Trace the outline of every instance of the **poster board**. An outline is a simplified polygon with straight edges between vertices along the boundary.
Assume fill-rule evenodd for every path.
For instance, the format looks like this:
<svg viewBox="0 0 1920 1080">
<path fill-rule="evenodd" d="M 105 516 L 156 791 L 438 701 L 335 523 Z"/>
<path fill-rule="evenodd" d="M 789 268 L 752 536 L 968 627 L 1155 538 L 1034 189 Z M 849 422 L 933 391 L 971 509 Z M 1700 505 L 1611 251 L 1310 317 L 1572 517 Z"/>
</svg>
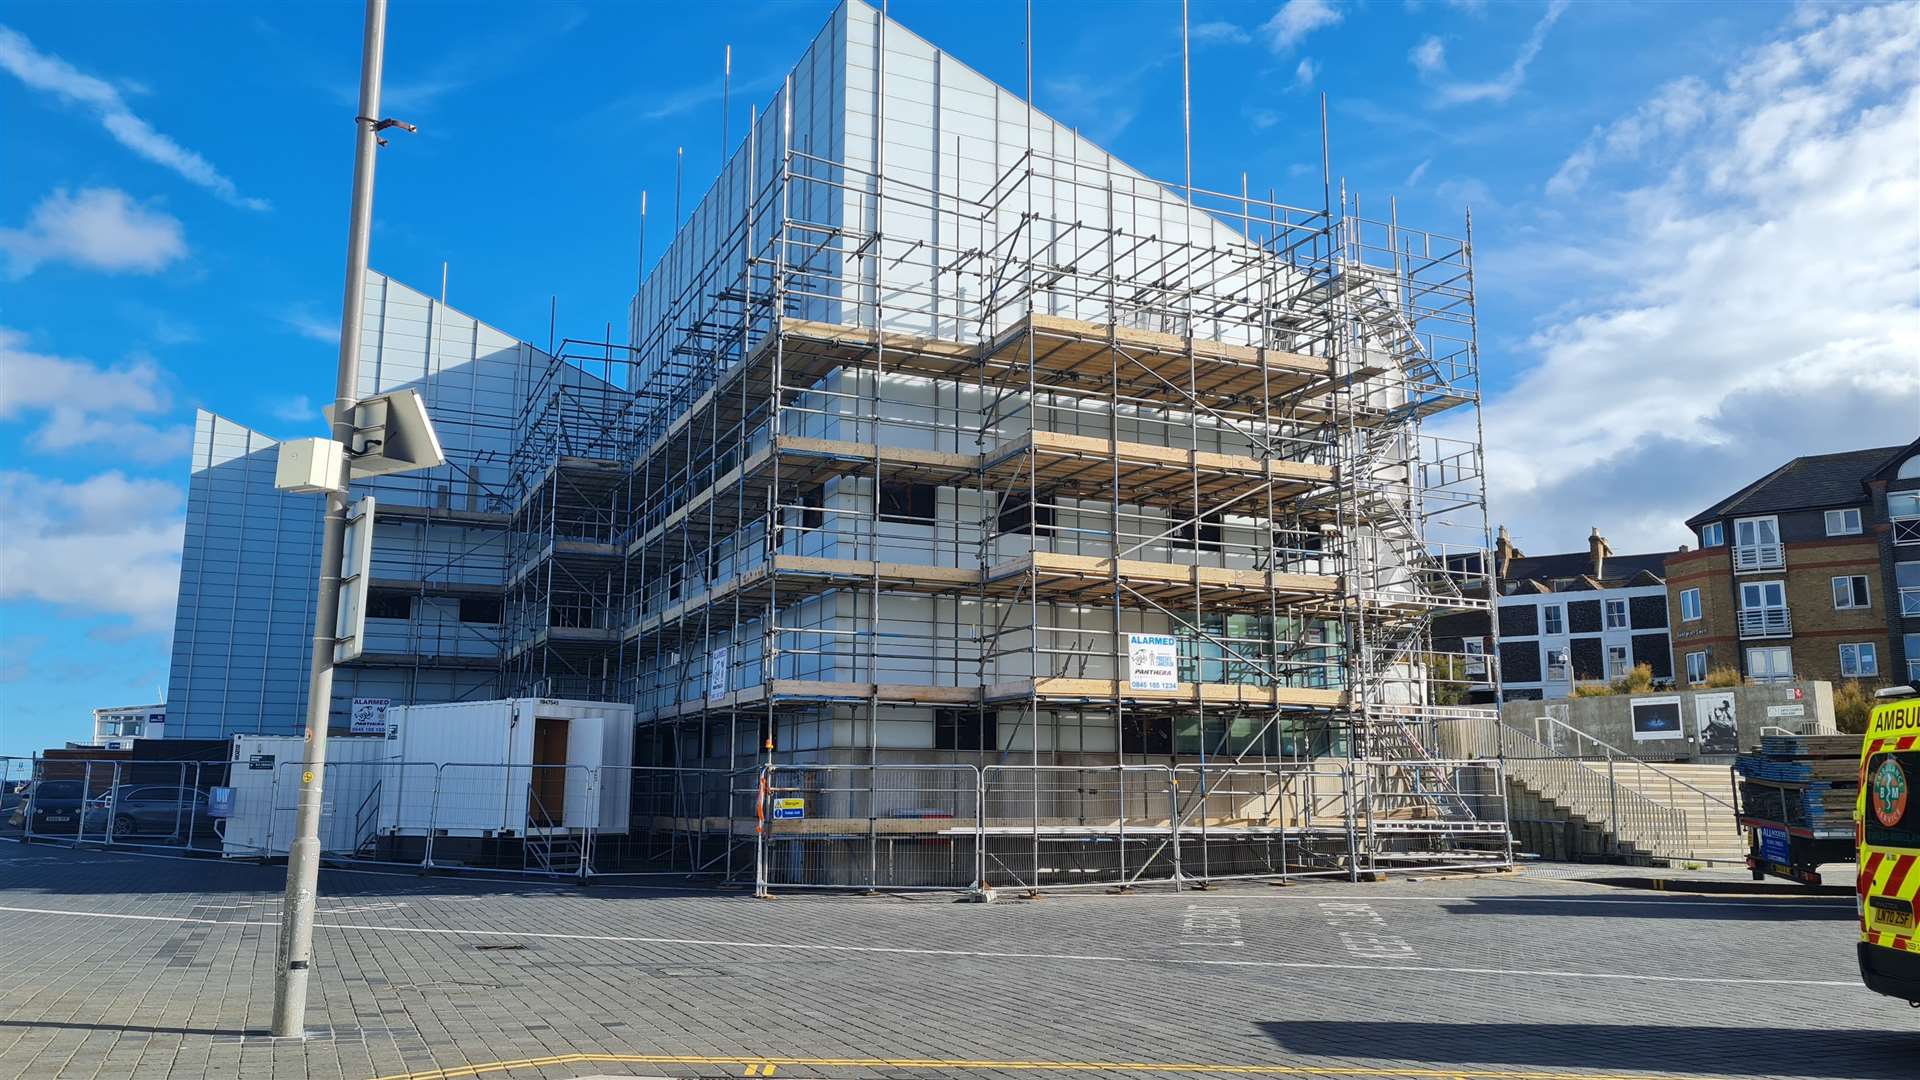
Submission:
<svg viewBox="0 0 1920 1080">
<path fill-rule="evenodd" d="M 1730 692 L 1697 693 L 1692 697 L 1696 722 L 1695 734 L 1700 752 L 1704 754 L 1732 754 L 1738 752 L 1738 729 L 1735 708 L 1735 694 Z"/>
<path fill-rule="evenodd" d="M 1631 703 L 1633 738 L 1637 741 L 1685 739 L 1685 732 L 1681 716 L 1681 699 L 1677 696 L 1634 698 Z"/>
</svg>

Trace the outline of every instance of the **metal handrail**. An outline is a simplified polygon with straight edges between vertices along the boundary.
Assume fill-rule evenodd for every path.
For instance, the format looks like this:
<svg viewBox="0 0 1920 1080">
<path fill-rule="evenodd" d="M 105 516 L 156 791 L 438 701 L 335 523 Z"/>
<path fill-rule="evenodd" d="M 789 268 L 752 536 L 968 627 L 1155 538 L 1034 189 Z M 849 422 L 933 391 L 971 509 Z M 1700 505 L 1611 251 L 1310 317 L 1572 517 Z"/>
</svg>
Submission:
<svg viewBox="0 0 1920 1080">
<path fill-rule="evenodd" d="M 385 780 L 376 780 L 373 786 L 356 810 L 355 816 L 353 853 L 358 854 L 371 837 L 367 825 L 370 819 L 377 830 L 380 797 Z"/>
<path fill-rule="evenodd" d="M 1606 772 L 1594 769 L 1578 759 L 1567 756 L 1505 723 L 1496 720 L 1461 723 L 1452 730 L 1462 752 L 1501 758 L 1507 775 L 1588 820 L 1599 822 L 1612 837 L 1616 850 L 1623 841 L 1651 856 L 1663 858 L 1691 858 L 1695 855 L 1686 811 L 1660 803 L 1618 782 L 1612 774 L 1612 759 Z"/>
<path fill-rule="evenodd" d="M 1658 764 L 1638 757 L 1578 729 L 1556 717 L 1549 715 L 1536 718 L 1536 726 L 1539 719 L 1544 719 L 1559 728 L 1563 728 L 1579 738 L 1588 741 L 1605 750 L 1609 758 L 1623 759 L 1628 762 L 1648 769 L 1666 778 L 1673 783 L 1697 792 L 1703 797 L 1730 809 L 1734 808 L 1732 802 L 1668 772 Z"/>
</svg>

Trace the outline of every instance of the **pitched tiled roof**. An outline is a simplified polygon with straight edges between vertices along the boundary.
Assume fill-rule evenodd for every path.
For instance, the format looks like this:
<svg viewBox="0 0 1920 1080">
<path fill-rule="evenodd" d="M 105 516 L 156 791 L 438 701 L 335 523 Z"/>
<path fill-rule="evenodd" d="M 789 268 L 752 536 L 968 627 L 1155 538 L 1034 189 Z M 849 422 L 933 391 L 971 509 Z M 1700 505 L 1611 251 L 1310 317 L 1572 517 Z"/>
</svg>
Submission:
<svg viewBox="0 0 1920 1080">
<path fill-rule="evenodd" d="M 1863 481 L 1887 463 L 1894 455 L 1902 453 L 1906 447 L 1893 446 L 1795 458 L 1686 521 L 1690 528 L 1727 515 L 1758 514 L 1856 504 L 1864 501 Z"/>
<path fill-rule="evenodd" d="M 1507 583 L 1534 581 L 1544 583 L 1551 592 L 1551 582 L 1561 579 L 1578 579 L 1592 572 L 1591 558 L 1588 550 L 1572 553 L 1537 556 L 1520 556 L 1513 559 L 1503 580 Z M 1645 571 L 1664 581 L 1664 562 L 1668 553 L 1661 553 L 1607 556 L 1604 567 L 1607 582 L 1619 582 Z M 1586 582 L 1580 582 L 1575 588 L 1591 588 Z"/>
</svg>

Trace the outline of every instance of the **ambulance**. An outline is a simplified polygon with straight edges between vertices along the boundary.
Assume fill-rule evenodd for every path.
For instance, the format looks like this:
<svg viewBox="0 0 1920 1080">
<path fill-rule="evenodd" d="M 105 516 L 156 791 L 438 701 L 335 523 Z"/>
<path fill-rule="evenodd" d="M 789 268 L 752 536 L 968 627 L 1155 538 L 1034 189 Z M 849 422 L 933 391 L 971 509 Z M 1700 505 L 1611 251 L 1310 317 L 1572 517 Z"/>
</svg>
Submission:
<svg viewBox="0 0 1920 1080">
<path fill-rule="evenodd" d="M 1877 695 L 1888 700 L 1873 709 L 1862 747 L 1860 792 L 1856 806 L 1858 866 L 1857 890 L 1861 936 L 1857 946 L 1859 970 L 1868 989 L 1903 1000 L 1920 1009 L 1920 931 L 1916 931 L 1916 904 L 1920 902 L 1920 795 L 1913 790 L 1920 784 L 1920 697 L 1910 688 L 1896 686 Z"/>
</svg>

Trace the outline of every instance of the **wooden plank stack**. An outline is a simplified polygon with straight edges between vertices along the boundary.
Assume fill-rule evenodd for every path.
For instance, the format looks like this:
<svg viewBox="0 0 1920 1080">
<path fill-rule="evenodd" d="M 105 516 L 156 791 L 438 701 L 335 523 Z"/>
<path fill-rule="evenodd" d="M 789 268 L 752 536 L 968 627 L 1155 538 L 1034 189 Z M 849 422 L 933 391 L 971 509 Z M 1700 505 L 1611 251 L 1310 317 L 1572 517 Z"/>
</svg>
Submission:
<svg viewBox="0 0 1920 1080">
<path fill-rule="evenodd" d="M 1858 788 L 1858 772 L 1862 735 L 1775 735 L 1763 737 L 1758 752 L 1739 755 L 1734 766 L 1741 779 L 1741 805 L 1746 816 L 1776 821 L 1791 826 L 1822 832 L 1851 829 Z"/>
</svg>

